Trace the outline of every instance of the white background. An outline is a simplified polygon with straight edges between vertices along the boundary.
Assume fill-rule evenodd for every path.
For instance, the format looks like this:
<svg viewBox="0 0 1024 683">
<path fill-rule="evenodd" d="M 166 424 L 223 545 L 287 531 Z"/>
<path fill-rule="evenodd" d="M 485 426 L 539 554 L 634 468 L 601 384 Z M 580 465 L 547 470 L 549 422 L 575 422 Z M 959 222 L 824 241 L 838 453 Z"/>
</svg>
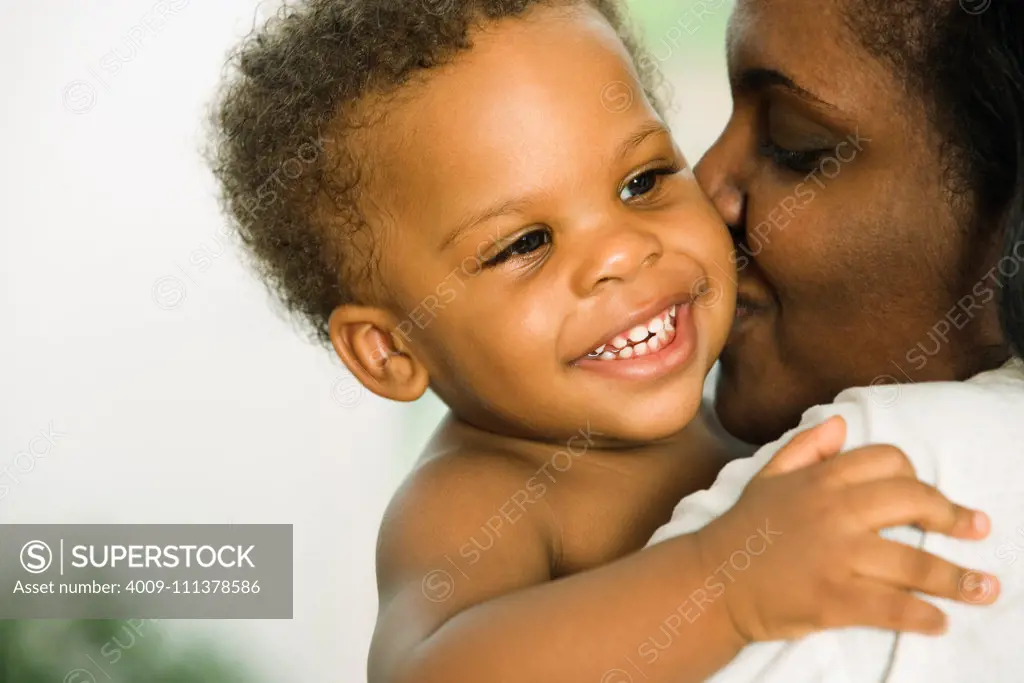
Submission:
<svg viewBox="0 0 1024 683">
<path fill-rule="evenodd" d="M 0 62 L 5 90 L 0 116 L 4 152 L 0 244 L 0 484 L 0 522 L 290 523 L 295 525 L 295 618 L 291 621 L 188 622 L 180 624 L 277 681 L 364 681 L 365 658 L 377 606 L 372 568 L 375 535 L 381 512 L 441 410 L 434 400 L 412 407 L 387 403 L 359 389 L 328 352 L 305 341 L 250 276 L 224 233 L 213 180 L 202 161 L 203 121 L 229 47 L 276 6 L 248 0 L 105 0 L 96 3 L 66 0 L 0 1 Z M 717 54 L 709 64 L 683 64 L 676 73 L 680 141 L 692 158 L 709 144 L 728 113 L 728 93 Z M 60 433 L 44 456 L 16 458 L 47 429 Z M 168 9 L 163 20 L 154 18 L 158 5 Z M 697 73 L 701 81 L 677 82 Z"/>
</svg>

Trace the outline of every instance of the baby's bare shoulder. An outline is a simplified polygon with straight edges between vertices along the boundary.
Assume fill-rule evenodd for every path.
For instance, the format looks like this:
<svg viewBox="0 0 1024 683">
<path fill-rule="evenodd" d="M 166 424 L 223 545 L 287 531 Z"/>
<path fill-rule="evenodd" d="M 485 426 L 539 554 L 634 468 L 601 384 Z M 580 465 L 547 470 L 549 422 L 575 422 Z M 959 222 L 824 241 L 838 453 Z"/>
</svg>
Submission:
<svg viewBox="0 0 1024 683">
<path fill-rule="evenodd" d="M 466 448 L 460 440 L 454 447 L 434 448 L 421 459 L 394 497 L 385 514 L 378 541 L 377 562 L 379 613 L 370 660 L 386 668 L 394 659 L 394 652 L 408 652 L 457 614 L 492 599 L 552 580 L 552 544 L 549 524 L 537 505 L 510 522 L 500 512 L 532 472 L 516 455 L 489 448 Z"/>
<path fill-rule="evenodd" d="M 537 497 L 535 506 L 529 503 L 527 486 L 537 469 L 514 453 L 500 449 L 461 446 L 425 455 L 395 494 L 384 515 L 378 542 L 378 578 L 382 583 L 418 575 L 425 567 L 444 566 L 450 572 L 472 563 L 479 572 L 496 561 L 522 563 L 528 572 L 548 571 L 553 551 L 553 522 L 550 509 Z"/>
<path fill-rule="evenodd" d="M 523 487 L 537 469 L 528 462 L 513 453 L 494 448 L 480 449 L 465 447 L 440 453 L 424 455 L 396 493 L 385 516 L 404 516 L 413 507 L 418 515 L 429 514 L 431 510 L 445 510 L 453 506 L 465 512 L 475 509 L 491 511 Z"/>
</svg>

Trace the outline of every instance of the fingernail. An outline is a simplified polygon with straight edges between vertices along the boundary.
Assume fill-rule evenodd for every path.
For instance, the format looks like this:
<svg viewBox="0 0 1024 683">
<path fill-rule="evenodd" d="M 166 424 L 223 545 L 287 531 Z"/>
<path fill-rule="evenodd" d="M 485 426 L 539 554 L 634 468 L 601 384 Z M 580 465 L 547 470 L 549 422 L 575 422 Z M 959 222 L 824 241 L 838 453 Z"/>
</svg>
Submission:
<svg viewBox="0 0 1024 683">
<path fill-rule="evenodd" d="M 973 517 L 973 527 L 976 532 L 981 535 L 986 535 L 990 532 L 991 524 L 989 517 L 984 513 L 979 511 L 975 511 Z"/>
<path fill-rule="evenodd" d="M 977 590 L 977 599 L 983 601 L 988 599 L 997 593 L 999 585 L 998 579 L 994 576 L 990 575 L 986 575 Z"/>
<path fill-rule="evenodd" d="M 960 590 L 961 594 L 966 601 L 970 603 L 977 604 L 984 602 L 994 595 L 998 589 L 998 580 L 993 576 L 985 573 L 974 571 L 966 573 L 961 579 L 960 584 Z"/>
</svg>

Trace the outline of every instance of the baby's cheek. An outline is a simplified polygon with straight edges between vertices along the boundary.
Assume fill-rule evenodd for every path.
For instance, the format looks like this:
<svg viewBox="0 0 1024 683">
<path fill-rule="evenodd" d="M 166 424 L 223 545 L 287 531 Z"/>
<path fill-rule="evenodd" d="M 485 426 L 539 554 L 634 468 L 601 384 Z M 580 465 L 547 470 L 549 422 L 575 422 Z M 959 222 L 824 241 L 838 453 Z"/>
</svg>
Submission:
<svg viewBox="0 0 1024 683">
<path fill-rule="evenodd" d="M 453 341 L 460 364 L 478 374 L 482 374 L 485 381 L 494 378 L 495 382 L 505 383 L 516 380 L 522 373 L 529 373 L 541 366 L 542 348 L 539 341 L 524 333 L 523 329 L 513 324 L 508 324 L 508 320 L 501 312 L 488 317 L 481 315 L 467 325 L 461 325 L 459 331 L 453 331 Z"/>
</svg>

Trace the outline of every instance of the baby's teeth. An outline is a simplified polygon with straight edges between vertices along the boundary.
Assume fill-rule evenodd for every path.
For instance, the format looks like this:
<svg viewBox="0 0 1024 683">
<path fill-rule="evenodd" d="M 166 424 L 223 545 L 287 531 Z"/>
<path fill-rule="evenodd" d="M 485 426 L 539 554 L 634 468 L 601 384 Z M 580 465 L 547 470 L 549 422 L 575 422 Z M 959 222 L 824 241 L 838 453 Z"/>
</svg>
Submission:
<svg viewBox="0 0 1024 683">
<path fill-rule="evenodd" d="M 613 360 L 617 357 L 615 353 L 609 351 L 601 353 L 600 357 L 601 360 Z"/>
<path fill-rule="evenodd" d="M 661 343 L 660 338 L 656 336 L 645 342 L 652 353 L 657 351 L 661 347 Z"/>
<path fill-rule="evenodd" d="M 612 340 L 611 345 L 618 349 L 622 349 L 627 346 L 628 342 L 627 338 L 623 336 L 618 336 Z"/>
<path fill-rule="evenodd" d="M 677 311 L 677 305 L 673 305 L 670 309 L 669 313 L 670 317 L 674 319 L 676 317 Z"/>
<path fill-rule="evenodd" d="M 618 353 L 618 357 L 622 359 L 628 359 L 634 356 L 634 347 L 628 347 L 623 349 Z"/>
<path fill-rule="evenodd" d="M 634 342 L 640 342 L 646 339 L 649 335 L 648 328 L 645 326 L 638 326 L 629 331 L 629 340 Z"/>
<path fill-rule="evenodd" d="M 657 338 L 662 345 L 666 344 L 669 339 L 669 333 L 664 330 L 658 333 Z"/>
<path fill-rule="evenodd" d="M 649 351 L 647 343 L 640 343 L 633 347 L 634 349 L 634 355 L 638 357 L 642 356 L 647 355 Z"/>
<path fill-rule="evenodd" d="M 661 332 L 664 328 L 665 324 L 663 320 L 659 317 L 652 319 L 647 328 L 650 333 L 657 334 Z"/>
<path fill-rule="evenodd" d="M 592 352 L 593 355 L 601 355 L 605 350 L 606 346 L 602 345 Z"/>
</svg>

